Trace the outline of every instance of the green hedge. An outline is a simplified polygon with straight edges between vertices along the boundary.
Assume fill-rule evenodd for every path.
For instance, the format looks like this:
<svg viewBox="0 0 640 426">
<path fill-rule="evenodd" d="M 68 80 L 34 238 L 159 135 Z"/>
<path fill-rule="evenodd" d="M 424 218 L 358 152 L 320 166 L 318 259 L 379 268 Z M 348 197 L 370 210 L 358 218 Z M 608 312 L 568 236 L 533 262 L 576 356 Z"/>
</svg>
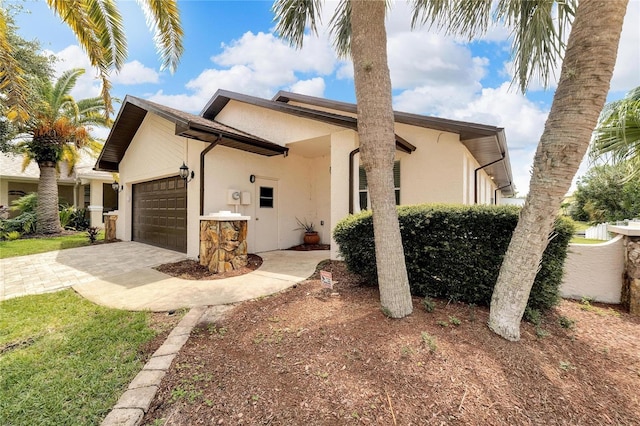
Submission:
<svg viewBox="0 0 640 426">
<path fill-rule="evenodd" d="M 417 205 L 399 207 L 398 212 L 408 274 L 412 294 L 416 296 L 428 296 L 481 305 L 489 305 L 501 263 L 518 220 L 519 208 L 510 206 L 475 206 Z M 371 213 L 367 211 L 346 218 L 338 223 L 334 231 L 334 236 L 349 270 L 361 276 L 371 283 L 377 282 L 373 229 Z M 573 223 L 566 219 L 559 219 L 555 226 L 555 232 L 543 256 L 542 266 L 537 276 L 530 295 L 528 306 L 534 309 L 546 310 L 558 302 L 562 271 L 569 241 L 573 233 Z"/>
</svg>

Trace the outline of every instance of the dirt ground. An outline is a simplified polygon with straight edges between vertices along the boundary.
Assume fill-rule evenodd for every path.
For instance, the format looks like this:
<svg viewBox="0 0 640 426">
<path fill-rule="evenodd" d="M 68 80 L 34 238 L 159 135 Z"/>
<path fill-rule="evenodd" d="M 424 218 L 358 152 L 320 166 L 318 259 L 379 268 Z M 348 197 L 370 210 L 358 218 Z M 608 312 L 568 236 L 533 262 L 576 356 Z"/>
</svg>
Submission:
<svg viewBox="0 0 640 426">
<path fill-rule="evenodd" d="M 414 314 L 402 320 L 387 319 L 380 310 L 377 289 L 361 286 L 357 278 L 346 272 L 341 262 L 328 262 L 322 268 L 333 272 L 334 289 L 324 288 L 316 276 L 278 295 L 241 303 L 218 322 L 196 328 L 166 376 L 142 424 L 153 425 L 337 425 L 362 424 L 395 425 L 640 425 L 640 318 L 631 317 L 614 306 L 565 301 L 544 317 L 539 327 L 523 322 L 521 342 L 510 343 L 488 331 L 488 309 L 438 300 L 434 312 L 426 312 L 420 299 L 414 299 Z"/>
</svg>

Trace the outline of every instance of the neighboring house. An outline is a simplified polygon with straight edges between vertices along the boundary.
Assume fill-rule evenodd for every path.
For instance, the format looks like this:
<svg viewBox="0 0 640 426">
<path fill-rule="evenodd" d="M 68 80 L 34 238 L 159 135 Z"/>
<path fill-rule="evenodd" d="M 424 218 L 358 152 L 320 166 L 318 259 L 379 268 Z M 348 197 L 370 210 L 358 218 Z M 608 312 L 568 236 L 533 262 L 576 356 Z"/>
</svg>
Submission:
<svg viewBox="0 0 640 426">
<path fill-rule="evenodd" d="M 247 240 L 250 252 L 284 249 L 301 243 L 296 218 L 314 222 L 324 242 L 331 242 L 331 232 L 336 223 L 350 213 L 369 206 L 364 173 L 360 169 L 359 147 L 355 105 L 280 91 L 271 101 L 219 89 L 198 116 L 130 96 L 125 98 L 96 166 L 97 170 L 119 172 L 121 186 L 116 236 L 122 240 L 135 240 L 184 252 L 191 258 L 198 257 L 200 216 L 223 210 L 234 210 L 250 217 Z M 504 131 L 497 127 L 396 112 L 396 153 L 395 178 L 397 204 L 434 202 L 467 204 L 498 204 L 503 196 L 513 195 L 514 191 Z M 192 181 L 186 182 L 177 176 L 183 162 L 195 173 Z M 337 257 L 337 246 L 332 243 L 332 257 Z M 231 196 L 235 191 L 243 196 L 237 201 Z"/>
<path fill-rule="evenodd" d="M 61 161 L 58 179 L 58 190 L 61 201 L 69 205 L 79 208 L 85 208 L 90 212 L 91 226 L 103 227 L 103 212 L 117 209 L 117 195 L 111 186 L 113 182 L 113 174 L 108 172 L 101 172 L 93 170 L 96 159 L 85 153 L 81 153 L 81 157 L 70 175 L 67 163 Z M 37 192 L 39 176 L 39 169 L 34 160 L 22 171 L 23 156 L 6 153 L 0 153 L 0 206 L 7 207 L 15 200 L 29 193 Z M 19 213 L 9 211 L 9 216 L 12 217 Z"/>
</svg>

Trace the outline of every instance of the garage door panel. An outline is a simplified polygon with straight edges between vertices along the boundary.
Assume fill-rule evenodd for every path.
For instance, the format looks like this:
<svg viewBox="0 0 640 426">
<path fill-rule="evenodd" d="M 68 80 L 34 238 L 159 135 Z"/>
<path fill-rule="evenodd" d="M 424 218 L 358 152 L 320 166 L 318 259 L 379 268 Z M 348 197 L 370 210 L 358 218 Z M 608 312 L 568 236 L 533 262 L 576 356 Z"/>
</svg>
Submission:
<svg viewBox="0 0 640 426">
<path fill-rule="evenodd" d="M 133 225 L 132 236 L 133 240 L 182 252 L 186 252 L 186 187 L 184 181 L 179 176 L 133 185 Z"/>
</svg>

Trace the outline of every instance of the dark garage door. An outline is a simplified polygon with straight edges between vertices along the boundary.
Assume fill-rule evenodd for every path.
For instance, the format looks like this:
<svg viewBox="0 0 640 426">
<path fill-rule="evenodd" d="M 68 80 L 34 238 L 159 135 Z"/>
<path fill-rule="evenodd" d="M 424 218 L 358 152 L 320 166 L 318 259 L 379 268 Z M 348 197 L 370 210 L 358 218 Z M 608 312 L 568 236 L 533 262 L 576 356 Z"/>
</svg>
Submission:
<svg viewBox="0 0 640 426">
<path fill-rule="evenodd" d="M 132 240 L 186 253 L 187 249 L 186 226 L 186 186 L 184 180 L 176 176 L 169 178 L 156 180 L 133 185 L 133 213 Z"/>
</svg>

